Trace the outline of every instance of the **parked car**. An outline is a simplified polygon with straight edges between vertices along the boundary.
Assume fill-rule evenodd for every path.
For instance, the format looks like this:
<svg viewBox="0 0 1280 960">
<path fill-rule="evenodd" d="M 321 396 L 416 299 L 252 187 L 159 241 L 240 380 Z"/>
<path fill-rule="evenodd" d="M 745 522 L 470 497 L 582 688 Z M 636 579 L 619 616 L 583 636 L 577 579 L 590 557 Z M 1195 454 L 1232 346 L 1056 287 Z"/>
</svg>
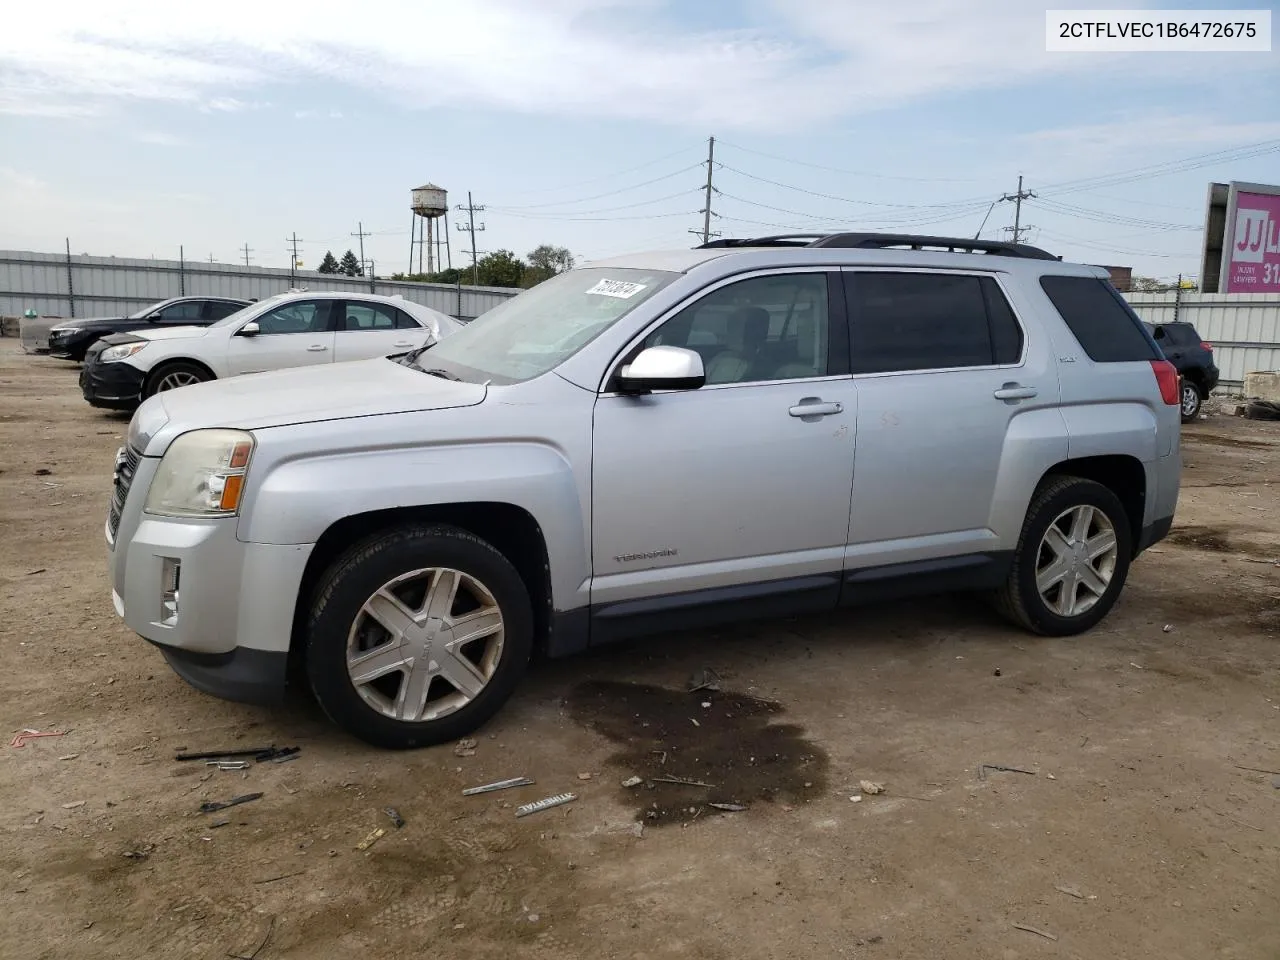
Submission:
<svg viewBox="0 0 1280 960">
<path fill-rule="evenodd" d="M 1219 383 L 1219 370 L 1215 363 L 1212 344 L 1203 341 L 1192 324 L 1188 322 L 1177 321 L 1158 324 L 1144 323 L 1165 356 L 1176 368 L 1180 377 L 1181 417 L 1183 423 L 1193 421 L 1199 417 L 1203 402 Z"/>
<path fill-rule="evenodd" d="M 737 241 L 590 263 L 541 283 L 419 354 L 203 384 L 153 396 L 137 409 L 118 457 L 106 531 L 114 606 L 130 628 L 158 646 L 174 669 L 199 689 L 231 699 L 270 700 L 282 693 L 289 653 L 298 654 L 315 697 L 333 720 L 366 742 L 399 749 L 452 740 L 478 727 L 511 695 L 535 648 L 555 657 L 624 638 L 740 619 L 818 612 L 871 600 L 958 590 L 985 591 L 1010 620 L 1035 633 L 1058 636 L 1086 632 L 1112 609 L 1134 557 L 1169 533 L 1179 490 L 1178 375 L 1100 268 L 1064 263 L 1034 246 L 860 233 Z"/>
<path fill-rule="evenodd" d="M 191 296 L 174 298 L 153 304 L 129 316 L 67 320 L 56 324 L 49 329 L 49 352 L 53 357 L 83 362 L 90 346 L 101 337 L 116 333 L 154 329 L 165 329 L 175 326 L 199 326 L 211 324 L 247 306 L 252 301 L 235 298 Z"/>
<path fill-rule="evenodd" d="M 130 409 L 153 394 L 210 380 L 280 369 L 362 359 L 407 352 L 458 330 L 462 326 L 447 315 L 401 298 L 341 292 L 291 292 L 262 300 L 205 328 L 185 327 L 139 331 L 107 337 L 90 349 L 79 382 L 88 403 L 105 408 Z"/>
</svg>

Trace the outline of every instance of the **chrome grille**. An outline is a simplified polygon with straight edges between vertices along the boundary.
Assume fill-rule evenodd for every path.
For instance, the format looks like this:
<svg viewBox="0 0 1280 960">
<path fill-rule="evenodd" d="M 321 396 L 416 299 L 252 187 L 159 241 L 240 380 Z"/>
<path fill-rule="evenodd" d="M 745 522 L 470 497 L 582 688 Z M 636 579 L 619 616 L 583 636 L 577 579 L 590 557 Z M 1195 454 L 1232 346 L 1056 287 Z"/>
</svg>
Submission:
<svg viewBox="0 0 1280 960">
<path fill-rule="evenodd" d="M 127 445 L 118 452 L 113 482 L 113 491 L 109 514 L 108 526 L 113 538 L 117 532 L 130 487 L 140 460 L 140 455 Z"/>
</svg>

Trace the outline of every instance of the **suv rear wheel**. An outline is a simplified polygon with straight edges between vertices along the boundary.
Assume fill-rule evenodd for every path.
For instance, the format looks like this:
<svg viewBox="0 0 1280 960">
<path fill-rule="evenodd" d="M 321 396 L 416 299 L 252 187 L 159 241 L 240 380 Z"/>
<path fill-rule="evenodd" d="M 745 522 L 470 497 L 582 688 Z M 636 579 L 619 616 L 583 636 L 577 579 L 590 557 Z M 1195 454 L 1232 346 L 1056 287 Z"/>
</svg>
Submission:
<svg viewBox="0 0 1280 960">
<path fill-rule="evenodd" d="M 1060 636 L 1077 634 L 1092 628 L 1109 612 L 1125 582 L 1132 554 L 1132 537 L 1127 513 L 1115 493 L 1101 484 L 1078 477 L 1059 476 L 1042 483 L 1029 508 L 1007 582 L 996 596 L 997 607 L 1012 621 L 1038 634 Z"/>
<path fill-rule="evenodd" d="M 495 547 L 466 531 L 443 524 L 391 530 L 358 544 L 337 560 L 323 579 L 312 606 L 306 643 L 306 670 L 315 697 L 332 720 L 352 734 L 376 746 L 399 749 L 433 745 L 466 735 L 484 723 L 509 698 L 530 657 L 534 623 L 529 596 L 519 573 Z"/>
<path fill-rule="evenodd" d="M 1190 380 L 1183 379 L 1181 385 L 1180 405 L 1181 409 L 1181 418 L 1183 423 L 1191 422 L 1197 419 L 1201 413 L 1203 398 L 1199 386 Z"/>
</svg>

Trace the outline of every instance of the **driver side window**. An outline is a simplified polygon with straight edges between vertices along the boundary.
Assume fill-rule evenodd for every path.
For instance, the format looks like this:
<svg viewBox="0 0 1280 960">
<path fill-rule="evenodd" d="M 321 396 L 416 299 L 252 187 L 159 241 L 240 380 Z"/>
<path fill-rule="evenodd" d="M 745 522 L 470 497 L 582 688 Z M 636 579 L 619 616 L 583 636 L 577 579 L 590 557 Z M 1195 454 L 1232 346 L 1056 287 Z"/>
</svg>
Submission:
<svg viewBox="0 0 1280 960">
<path fill-rule="evenodd" d="M 680 311 L 644 341 L 644 347 L 663 345 L 685 347 L 702 355 L 707 384 L 759 382 L 828 376 L 829 319 L 827 274 L 818 272 L 754 277 L 721 287 Z"/>
<path fill-rule="evenodd" d="M 332 301 L 298 301 L 282 305 L 260 316 L 257 320 L 261 335 L 273 335 L 299 333 L 318 333 L 328 331 L 328 315 Z"/>
</svg>

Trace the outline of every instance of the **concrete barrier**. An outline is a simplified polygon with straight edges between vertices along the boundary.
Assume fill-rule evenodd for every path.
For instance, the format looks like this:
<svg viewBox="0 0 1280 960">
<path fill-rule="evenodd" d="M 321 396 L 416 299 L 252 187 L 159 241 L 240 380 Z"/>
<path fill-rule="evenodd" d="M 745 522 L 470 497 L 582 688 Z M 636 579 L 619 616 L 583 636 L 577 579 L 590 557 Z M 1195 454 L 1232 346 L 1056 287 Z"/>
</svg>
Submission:
<svg viewBox="0 0 1280 960">
<path fill-rule="evenodd" d="M 1280 402 L 1280 371 L 1260 371 L 1247 373 L 1244 379 L 1244 396 L 1249 399 L 1258 399 L 1276 402 Z"/>
<path fill-rule="evenodd" d="M 22 346 L 25 352 L 32 353 L 40 353 L 47 352 L 49 347 L 48 343 L 49 331 L 52 326 L 61 321 L 60 317 L 47 317 L 29 318 L 21 317 L 21 332 Z"/>
</svg>

